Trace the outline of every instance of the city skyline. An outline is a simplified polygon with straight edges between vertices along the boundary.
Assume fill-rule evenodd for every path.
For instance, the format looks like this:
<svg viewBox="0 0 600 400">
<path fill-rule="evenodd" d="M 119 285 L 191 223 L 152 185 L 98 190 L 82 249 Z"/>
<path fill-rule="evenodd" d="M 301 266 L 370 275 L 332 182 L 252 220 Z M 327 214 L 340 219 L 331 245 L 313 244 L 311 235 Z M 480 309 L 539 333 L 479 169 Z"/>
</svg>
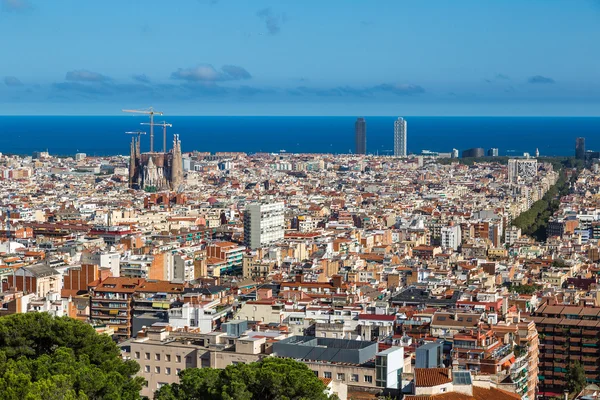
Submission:
<svg viewBox="0 0 600 400">
<path fill-rule="evenodd" d="M 0 68 L 0 114 L 115 115 L 125 103 L 135 107 L 151 105 L 174 110 L 173 115 L 395 115 L 400 110 L 402 115 L 599 115 L 598 55 L 594 51 L 600 13 L 598 2 L 505 1 L 493 4 L 464 0 L 451 3 L 436 1 L 427 5 L 383 0 L 374 6 L 333 1 L 319 5 L 319 12 L 290 1 L 249 3 L 232 0 L 183 0 L 175 6 L 156 1 L 156 7 L 139 7 L 134 3 L 65 1 L 52 4 L 38 0 L 0 0 L 0 34 L 7 39 L 0 46 L 4 54 L 16 54 L 20 57 L 7 57 Z M 400 26 L 396 23 L 399 14 L 405 22 Z M 361 49 L 362 57 L 355 58 L 355 50 Z M 576 76 L 572 60 L 578 60 Z M 389 51 L 399 45 L 402 51 Z"/>
</svg>

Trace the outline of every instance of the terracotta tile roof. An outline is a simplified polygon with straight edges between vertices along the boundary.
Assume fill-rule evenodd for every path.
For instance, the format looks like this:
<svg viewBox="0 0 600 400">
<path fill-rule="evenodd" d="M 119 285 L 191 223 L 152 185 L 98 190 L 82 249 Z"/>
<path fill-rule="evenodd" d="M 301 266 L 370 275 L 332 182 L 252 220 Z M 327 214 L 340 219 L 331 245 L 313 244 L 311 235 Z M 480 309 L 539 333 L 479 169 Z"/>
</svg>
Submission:
<svg viewBox="0 0 600 400">
<path fill-rule="evenodd" d="M 332 379 L 330 378 L 325 378 L 319 377 L 319 379 L 323 382 L 325 386 L 328 386 L 332 381 Z"/>
<path fill-rule="evenodd" d="M 452 382 L 451 374 L 451 370 L 444 368 L 431 368 L 425 369 L 419 368 L 415 368 L 414 372 L 415 380 L 415 387 L 430 387 L 450 383 Z"/>
<path fill-rule="evenodd" d="M 405 396 L 403 400 L 516 400 L 521 399 L 519 395 L 495 388 L 486 389 L 479 387 L 473 386 L 473 395 L 471 396 L 465 394 L 454 392 L 450 392 L 429 396 Z"/>
</svg>

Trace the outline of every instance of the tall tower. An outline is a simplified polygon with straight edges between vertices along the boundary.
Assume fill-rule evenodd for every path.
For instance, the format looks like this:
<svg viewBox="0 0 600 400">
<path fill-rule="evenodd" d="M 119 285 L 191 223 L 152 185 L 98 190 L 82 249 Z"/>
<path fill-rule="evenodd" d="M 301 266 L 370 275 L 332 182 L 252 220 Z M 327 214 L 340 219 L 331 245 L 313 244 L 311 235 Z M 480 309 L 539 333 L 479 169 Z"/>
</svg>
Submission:
<svg viewBox="0 0 600 400">
<path fill-rule="evenodd" d="M 586 151 L 585 146 L 585 138 L 583 137 L 580 137 L 576 138 L 576 144 L 575 153 L 576 159 L 584 160 Z"/>
<path fill-rule="evenodd" d="M 356 119 L 355 126 L 355 154 L 366 154 L 366 122 L 364 118 L 361 117 Z"/>
<path fill-rule="evenodd" d="M 181 148 L 181 143 L 179 139 L 179 135 L 174 135 L 174 139 L 172 153 L 171 181 L 171 188 L 176 191 L 183 183 L 183 164 Z"/>
<path fill-rule="evenodd" d="M 407 156 L 407 122 L 402 117 L 398 117 L 398 118 L 394 123 L 394 156 L 399 157 L 403 157 Z"/>
<path fill-rule="evenodd" d="M 129 171 L 129 187 L 132 188 L 135 174 L 136 162 L 136 146 L 135 139 L 133 136 L 132 139 L 130 146 L 130 150 Z"/>
</svg>

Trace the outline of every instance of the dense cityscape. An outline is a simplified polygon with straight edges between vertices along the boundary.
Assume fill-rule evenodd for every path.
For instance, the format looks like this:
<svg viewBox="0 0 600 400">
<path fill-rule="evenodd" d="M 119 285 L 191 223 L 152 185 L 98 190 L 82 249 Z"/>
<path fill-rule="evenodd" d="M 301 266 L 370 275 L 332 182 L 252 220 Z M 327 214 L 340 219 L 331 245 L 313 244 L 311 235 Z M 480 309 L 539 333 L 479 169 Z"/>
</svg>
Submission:
<svg viewBox="0 0 600 400">
<path fill-rule="evenodd" d="M 598 362 L 600 299 L 597 284 L 600 230 L 598 153 L 586 151 L 584 137 L 576 140 L 573 158 L 553 158 L 536 156 L 498 157 L 498 149 L 467 149 L 461 153 L 407 155 L 408 123 L 400 117 L 389 130 L 394 139 L 394 155 L 367 155 L 367 120 L 359 117 L 354 134 L 355 154 L 229 153 L 181 152 L 183 138 L 167 133 L 167 122 L 154 123 L 152 110 L 128 110 L 150 115 L 150 133 L 133 130 L 129 156 L 89 157 L 81 152 L 71 157 L 55 157 L 42 150 L 30 156 L 4 155 L 0 158 L 3 239 L 0 245 L 1 319 L 32 313 L 76 319 L 117 344 L 122 361 L 138 363 L 139 395 L 159 399 L 185 392 L 183 377 L 193 370 L 224 371 L 273 359 L 295 359 L 322 387 L 319 392 L 345 399 L 405 398 L 522 399 L 586 396 L 600 379 Z M 144 140 L 150 140 L 150 152 L 140 151 Z"/>
</svg>

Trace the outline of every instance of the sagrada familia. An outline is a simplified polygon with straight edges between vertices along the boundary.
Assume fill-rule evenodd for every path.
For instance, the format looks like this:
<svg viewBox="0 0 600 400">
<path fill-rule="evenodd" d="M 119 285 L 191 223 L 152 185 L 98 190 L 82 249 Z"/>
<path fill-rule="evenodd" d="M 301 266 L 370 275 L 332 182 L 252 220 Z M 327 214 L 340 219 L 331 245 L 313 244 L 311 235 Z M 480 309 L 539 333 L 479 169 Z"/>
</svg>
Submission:
<svg viewBox="0 0 600 400">
<path fill-rule="evenodd" d="M 133 137 L 130 148 L 129 181 L 129 188 L 156 191 L 177 191 L 183 184 L 183 165 L 181 147 L 181 142 L 178 135 L 174 135 L 173 148 L 168 152 L 155 152 L 141 153 L 140 148 L 140 138 Z"/>
</svg>

